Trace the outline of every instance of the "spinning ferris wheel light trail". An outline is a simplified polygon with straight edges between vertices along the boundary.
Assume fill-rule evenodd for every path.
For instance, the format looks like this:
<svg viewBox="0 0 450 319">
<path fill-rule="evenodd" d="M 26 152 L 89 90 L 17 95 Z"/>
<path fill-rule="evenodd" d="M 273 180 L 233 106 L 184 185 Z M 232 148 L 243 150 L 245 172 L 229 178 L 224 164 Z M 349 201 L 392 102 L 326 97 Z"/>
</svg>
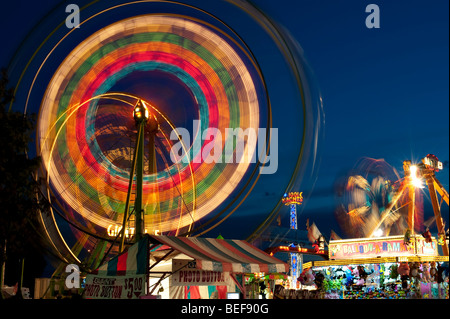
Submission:
<svg viewBox="0 0 450 319">
<path fill-rule="evenodd" d="M 314 173 L 322 114 L 322 101 L 303 54 L 289 33 L 253 4 L 232 0 L 217 4 L 202 5 L 193 1 L 142 0 L 115 4 L 93 1 L 81 8 L 80 32 L 56 23 L 59 17 L 54 9 L 40 25 L 49 32 L 32 31 L 24 43 L 39 44 L 36 52 L 19 49 L 10 64 L 11 74 L 17 74 L 15 92 L 17 99 L 9 108 L 21 108 L 21 111 L 38 113 L 35 153 L 43 159 L 37 176 L 42 192 L 51 205 L 50 214 L 41 214 L 41 220 L 49 246 L 62 262 L 92 265 L 121 250 L 143 232 L 180 236 L 199 236 L 220 229 L 254 205 L 263 205 L 257 198 L 263 187 L 275 180 L 288 190 L 303 179 L 308 183 L 316 176 L 300 177 L 312 165 Z M 283 126 L 296 128 L 280 135 L 279 144 L 288 144 L 286 133 L 302 142 L 289 148 L 290 160 L 275 177 L 260 175 L 260 168 L 269 162 L 269 151 L 265 152 L 267 161 L 258 159 L 256 163 L 209 163 L 195 161 L 207 144 L 201 137 L 195 135 L 194 121 L 201 123 L 201 128 L 213 128 L 225 133 L 226 128 L 268 132 L 260 135 L 268 146 L 275 142 L 269 130 Z M 275 196 L 253 220 L 256 229 L 249 234 L 233 229 L 233 236 L 252 238 L 265 229 L 281 207 L 281 196 Z M 148 108 L 148 118 L 143 139 L 131 114 L 139 101 Z M 251 27 L 247 30 L 232 21 L 225 22 L 221 4 L 233 13 L 241 13 Z M 252 41 L 254 30 L 260 30 L 279 54 L 265 58 L 268 42 L 261 46 Z M 167 161 L 173 145 L 180 142 L 188 160 L 177 163 Z M 194 138 L 185 144 L 182 140 L 174 141 L 170 133 L 186 127 L 194 130 Z M 258 153 L 252 144 L 245 141 L 243 153 L 249 158 Z M 280 83 L 286 83 L 285 92 L 292 99 L 288 104 L 277 92 Z M 237 154 L 234 140 L 222 139 L 222 150 L 231 149 Z M 287 120 L 272 116 L 287 108 L 293 115 Z M 153 117 L 159 125 L 158 131 L 151 135 L 148 128 Z M 287 72 L 276 75 L 276 83 L 272 83 L 272 69 L 286 68 Z M 143 163 L 134 160 L 144 140 Z M 143 166 L 142 186 L 136 177 Z M 201 144 L 200 153 L 196 153 L 194 142 Z"/>
<path fill-rule="evenodd" d="M 139 129 L 136 138 L 137 161 L 133 164 L 131 175 L 126 171 L 126 167 L 118 166 L 116 158 L 125 152 L 131 154 L 132 150 L 124 145 L 114 150 L 105 149 L 121 140 L 113 139 L 115 134 L 121 139 L 126 135 L 124 129 L 131 126 L 125 115 L 125 108 L 121 109 L 105 100 L 122 100 L 128 95 L 108 92 L 114 83 L 134 72 L 160 72 L 179 79 L 192 94 L 203 125 L 221 128 L 228 127 L 259 128 L 258 102 L 253 79 L 238 53 L 217 34 L 195 22 L 179 17 L 152 15 L 132 19 L 132 25 L 127 21 L 119 22 L 109 26 L 112 43 L 97 40 L 106 30 L 94 35 L 77 48 L 57 72 L 48 88 L 47 95 L 43 102 L 39 128 L 41 154 L 46 164 L 46 182 L 57 189 L 57 193 L 69 207 L 74 217 L 80 213 L 94 233 L 96 228 L 111 229 L 111 225 L 121 225 L 122 234 L 127 231 L 125 224 L 129 219 L 128 211 L 131 205 L 130 184 L 136 193 L 136 200 L 131 208 L 135 211 L 135 238 L 146 231 L 178 234 L 191 232 L 194 222 L 206 215 L 225 199 L 245 173 L 250 163 L 240 163 L 236 165 L 225 165 L 191 162 L 197 154 L 190 155 L 190 145 L 183 146 L 189 161 L 169 165 L 163 171 L 156 168 L 155 137 L 161 135 L 167 140 L 167 131 L 150 129 L 147 138 L 142 127 L 145 123 L 151 127 L 155 115 L 173 131 L 177 128 L 170 123 L 169 117 L 142 99 L 141 107 L 148 106 L 148 110 L 135 110 L 134 119 Z M 90 71 L 82 70 L 82 63 L 70 57 L 83 56 L 88 64 L 97 63 Z M 144 145 L 144 138 L 150 149 L 148 156 L 141 156 Z M 247 144 L 244 149 L 250 156 L 256 151 Z M 148 168 L 143 174 L 143 157 L 149 163 Z M 135 187 L 131 179 L 125 183 L 136 170 Z M 97 50 L 106 56 L 88 55 Z M 217 184 L 221 184 L 222 192 L 213 191 Z M 64 78 L 72 79 L 68 83 L 59 82 Z M 201 43 L 205 48 L 194 46 L 194 42 Z M 108 117 L 114 121 L 111 125 L 105 121 Z M 149 121 L 145 120 L 145 112 L 149 112 Z M 170 140 L 162 144 L 170 148 Z M 122 236 L 121 250 L 126 236 Z M 66 89 L 53 90 L 66 85 Z M 197 174 L 200 181 L 194 183 Z M 207 53 L 214 48 L 214 54 Z M 69 161 L 60 161 L 64 157 Z"/>
</svg>

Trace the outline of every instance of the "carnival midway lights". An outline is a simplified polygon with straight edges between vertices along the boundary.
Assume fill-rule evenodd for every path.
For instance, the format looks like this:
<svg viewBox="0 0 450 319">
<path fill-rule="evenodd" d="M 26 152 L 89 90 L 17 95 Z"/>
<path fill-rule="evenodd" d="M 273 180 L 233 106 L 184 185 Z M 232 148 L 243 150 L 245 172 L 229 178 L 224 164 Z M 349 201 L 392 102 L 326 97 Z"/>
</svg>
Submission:
<svg viewBox="0 0 450 319">
<path fill-rule="evenodd" d="M 444 264 L 448 264 L 448 229 L 447 236 L 440 211 L 441 206 L 444 202 L 448 205 L 448 194 L 436 177 L 436 173 L 444 167 L 435 155 L 429 154 L 419 163 L 412 164 L 409 160 L 403 163 L 405 177 L 391 182 L 389 179 L 399 175 L 384 160 L 363 159 L 344 182 L 341 194 L 342 211 L 340 217 L 340 222 L 348 224 L 347 234 L 354 239 L 329 240 L 329 260 L 305 263 L 302 267 L 314 270 L 320 286 L 326 291 L 326 298 L 344 299 L 448 299 L 448 275 Z M 432 222 L 436 222 L 438 233 L 437 239 L 432 236 L 430 231 L 431 223 L 423 221 L 421 197 L 424 187 L 428 187 L 431 202 L 433 207 L 434 215 Z"/>
<path fill-rule="evenodd" d="M 297 205 L 301 205 L 303 202 L 303 198 L 302 193 L 296 192 L 291 192 L 284 195 L 282 199 L 283 204 L 290 207 L 290 229 L 294 230 L 298 230 L 297 217 Z M 299 253 L 291 252 L 290 255 L 290 268 L 291 272 L 290 274 L 292 278 L 291 281 L 291 287 L 297 288 L 297 279 L 301 272 L 302 257 Z"/>
<path fill-rule="evenodd" d="M 11 110 L 37 114 L 36 145 L 30 152 L 43 158 L 36 176 L 42 194 L 50 204 L 50 211 L 41 213 L 42 234 L 52 255 L 58 259 L 49 289 L 40 293 L 55 297 L 55 287 L 62 289 L 67 264 L 77 265 L 83 274 L 90 273 L 128 248 L 145 234 L 181 237 L 233 238 L 252 242 L 280 212 L 283 194 L 293 189 L 308 188 L 315 181 L 324 121 L 321 96 L 299 46 L 287 32 L 257 7 L 247 1 L 116 1 L 79 2 L 81 18 L 77 27 L 69 28 L 62 21 L 63 3 L 49 13 L 29 35 L 12 59 L 10 81 L 16 84 Z M 261 201 L 259 197 L 267 186 L 275 183 L 282 186 L 276 197 Z M 229 16 L 242 16 L 239 22 L 226 22 L 220 17 L 225 13 Z M 240 222 L 248 210 L 257 211 L 248 223 Z M 254 31 L 264 38 L 255 42 Z M 286 70 L 273 77 L 273 70 Z M 280 84 L 284 87 L 283 95 L 278 94 Z M 278 157 L 278 150 L 283 150 L 283 157 Z M 291 146 L 291 139 L 300 141 Z"/>
<path fill-rule="evenodd" d="M 79 1 L 81 19 L 77 27 L 68 28 L 60 15 L 67 8 L 61 3 L 44 17 L 23 42 L 10 63 L 11 82 L 16 84 L 11 110 L 37 114 L 36 145 L 29 153 L 43 159 L 36 176 L 42 194 L 50 204 L 50 211 L 41 212 L 42 236 L 56 262 L 50 284 L 34 298 L 54 298 L 64 287 L 67 265 L 77 265 L 83 275 L 127 267 L 127 256 L 138 250 L 139 238 L 160 238 L 161 242 L 152 246 L 159 262 L 173 253 L 161 250 L 163 239 L 196 255 L 195 248 L 208 246 L 211 253 L 221 254 L 216 244 L 237 245 L 236 240 L 248 249 L 276 218 L 285 204 L 291 208 L 291 229 L 297 229 L 296 206 L 302 204 L 302 194 L 290 190 L 311 189 L 316 180 L 324 122 L 322 99 L 300 47 L 287 30 L 251 2 L 237 0 L 217 1 L 112 0 L 106 1 Z M 444 278 L 441 263 L 448 262 L 448 248 L 440 208 L 444 201 L 448 206 L 448 194 L 434 175 L 443 167 L 435 156 L 429 155 L 420 163 L 404 162 L 404 178 L 379 161 L 365 161 L 359 173 L 348 177 L 342 192 L 342 212 L 338 221 L 348 226 L 346 240 L 330 240 L 327 253 L 298 247 L 275 247 L 280 251 L 290 252 L 293 282 L 286 285 L 285 293 L 273 293 L 280 298 L 299 297 L 304 291 L 297 288 L 295 271 L 306 273 L 316 298 L 361 298 L 378 294 L 381 286 L 392 286 L 382 297 L 399 296 L 403 286 L 423 297 L 448 298 L 448 282 Z M 424 227 L 420 205 L 425 185 L 429 191 L 439 235 L 437 241 Z M 140 294 L 165 291 L 162 278 L 154 283 L 140 282 L 143 290 L 123 298 L 139 298 Z M 305 253 L 315 254 L 328 260 L 300 263 Z M 268 185 L 279 185 L 274 196 L 261 199 Z M 261 278 L 281 275 L 241 269 L 240 273 L 257 273 Z M 195 267 L 214 267 L 190 262 L 181 265 L 194 273 Z M 178 295 L 185 299 L 201 290 L 190 288 Z M 244 286 L 245 278 L 233 278 L 233 286 Z M 435 269 L 434 281 L 427 275 Z M 369 180 L 369 172 L 375 172 L 373 180 Z"/>
</svg>

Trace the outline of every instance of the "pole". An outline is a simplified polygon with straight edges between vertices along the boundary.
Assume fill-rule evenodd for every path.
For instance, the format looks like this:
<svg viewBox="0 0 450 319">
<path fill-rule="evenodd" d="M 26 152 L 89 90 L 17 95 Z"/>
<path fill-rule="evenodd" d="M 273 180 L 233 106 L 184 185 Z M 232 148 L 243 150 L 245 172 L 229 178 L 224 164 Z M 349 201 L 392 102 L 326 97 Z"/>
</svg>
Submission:
<svg viewBox="0 0 450 319">
<path fill-rule="evenodd" d="M 297 230 L 297 205 L 302 205 L 303 199 L 302 192 L 292 192 L 288 194 L 284 194 L 282 201 L 286 206 L 290 206 L 290 229 Z M 293 289 L 297 289 L 297 279 L 300 273 L 298 269 L 302 266 L 299 259 L 300 254 L 292 252 L 290 254 L 290 261 L 291 267 L 290 271 L 292 279 L 291 280 L 291 284 Z"/>
<path fill-rule="evenodd" d="M 404 184 L 408 186 L 405 186 L 405 190 L 408 189 L 408 197 L 409 201 L 408 210 L 408 220 L 407 218 L 408 227 L 411 231 L 411 233 L 414 237 L 415 233 L 415 227 L 414 223 L 415 213 L 415 192 L 416 190 L 414 185 L 412 185 L 412 178 L 414 178 L 410 175 L 412 174 L 411 169 L 412 164 L 410 160 L 406 160 L 403 162 L 403 166 L 405 177 L 405 179 Z"/>
<path fill-rule="evenodd" d="M 415 229 L 414 231 L 415 226 L 414 222 L 415 216 L 415 187 L 413 186 L 409 186 L 409 195 L 410 203 L 408 206 L 408 226 L 411 231 L 411 235 L 415 235 Z"/>
<path fill-rule="evenodd" d="M 134 175 L 136 168 L 137 151 L 136 151 L 140 142 L 140 136 L 141 136 L 138 132 L 138 136 L 136 142 L 135 150 L 132 162 L 132 167 L 130 172 L 130 176 L 127 195 L 125 208 L 122 226 L 121 232 L 122 234 L 119 250 L 119 253 L 123 251 L 124 247 L 125 235 L 126 223 L 128 219 L 128 213 L 131 194 Z"/>
<path fill-rule="evenodd" d="M 20 261 L 20 275 L 17 289 L 16 296 L 18 298 L 23 299 L 22 290 L 23 284 L 24 266 L 24 258 L 21 258 Z"/>
<path fill-rule="evenodd" d="M 3 294 L 3 290 L 5 274 L 6 256 L 6 238 L 4 241 L 3 251 L 0 251 L 0 259 L 1 263 L 0 270 L 0 300 L 3 299 L 4 299 Z M 0 247 L 1 249 L 1 245 Z"/>
<path fill-rule="evenodd" d="M 142 218 L 143 206 L 143 186 L 144 164 L 144 144 L 145 128 L 149 115 L 147 108 L 142 100 L 138 100 L 134 108 L 133 114 L 138 130 L 135 150 L 130 177 L 127 199 L 123 222 L 122 233 L 122 238 L 120 248 L 119 248 L 122 253 L 124 244 L 126 223 L 128 219 L 128 210 L 134 172 L 136 173 L 136 194 L 134 211 L 135 209 L 135 238 L 136 242 L 140 240 L 144 234 Z"/>
<path fill-rule="evenodd" d="M 135 213 L 135 237 L 137 242 L 141 239 L 144 234 L 142 212 L 143 214 L 143 185 L 144 163 L 144 129 L 147 121 L 140 121 L 139 124 L 139 129 L 138 134 L 139 134 L 137 147 L 136 172 L 136 190 Z"/>
<path fill-rule="evenodd" d="M 292 288 L 295 289 L 297 288 L 297 279 L 299 275 L 299 254 L 297 253 L 290 253 L 291 264 Z M 290 228 L 293 230 L 297 230 L 297 213 L 296 204 L 291 204 L 290 207 Z"/>
</svg>

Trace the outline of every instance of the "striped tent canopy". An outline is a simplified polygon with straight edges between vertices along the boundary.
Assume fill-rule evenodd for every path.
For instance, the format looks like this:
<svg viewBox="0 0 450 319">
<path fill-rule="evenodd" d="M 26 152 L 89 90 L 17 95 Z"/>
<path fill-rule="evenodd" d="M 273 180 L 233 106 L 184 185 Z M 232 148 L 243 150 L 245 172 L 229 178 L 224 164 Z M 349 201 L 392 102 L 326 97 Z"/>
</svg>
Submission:
<svg viewBox="0 0 450 319">
<path fill-rule="evenodd" d="M 92 272 L 93 275 L 106 276 L 123 276 L 147 274 L 148 269 L 149 247 L 149 240 L 148 236 L 144 236 L 144 238 L 135 244 L 128 248 L 125 252 L 113 258 L 106 263 L 102 265 L 96 270 Z"/>
<path fill-rule="evenodd" d="M 239 273 L 258 273 L 263 272 L 267 274 L 272 273 L 289 272 L 289 266 L 285 263 L 278 259 L 273 257 L 243 240 L 216 239 L 208 238 L 182 237 L 164 236 L 150 236 L 151 246 L 151 254 L 157 250 L 170 248 L 195 259 L 197 269 L 212 271 Z"/>
</svg>

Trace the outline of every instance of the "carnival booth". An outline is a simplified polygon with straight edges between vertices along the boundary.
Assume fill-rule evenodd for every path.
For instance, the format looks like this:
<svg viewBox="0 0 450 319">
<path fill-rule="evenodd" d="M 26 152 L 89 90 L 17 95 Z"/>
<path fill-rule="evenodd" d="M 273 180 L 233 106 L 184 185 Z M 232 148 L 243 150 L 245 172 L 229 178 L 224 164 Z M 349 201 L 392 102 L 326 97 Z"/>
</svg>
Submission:
<svg viewBox="0 0 450 319">
<path fill-rule="evenodd" d="M 235 240 L 187 237 L 156 236 L 146 235 L 141 241 L 132 246 L 126 251 L 103 265 L 97 270 L 86 277 L 85 298 L 100 299 L 135 299 L 140 298 L 157 299 L 198 299 L 259 298 L 246 289 L 246 274 L 271 275 L 288 272 L 288 265 L 242 240 Z"/>
<path fill-rule="evenodd" d="M 330 241 L 329 248 L 329 261 L 316 261 L 303 264 L 304 271 L 300 277 L 302 281 L 309 280 L 309 285 L 318 291 L 320 298 L 335 299 L 448 299 L 448 256 L 439 256 L 437 239 L 426 240 L 423 236 L 412 236 L 408 242 L 403 236 L 393 236 L 380 238 L 368 238 Z"/>
</svg>

